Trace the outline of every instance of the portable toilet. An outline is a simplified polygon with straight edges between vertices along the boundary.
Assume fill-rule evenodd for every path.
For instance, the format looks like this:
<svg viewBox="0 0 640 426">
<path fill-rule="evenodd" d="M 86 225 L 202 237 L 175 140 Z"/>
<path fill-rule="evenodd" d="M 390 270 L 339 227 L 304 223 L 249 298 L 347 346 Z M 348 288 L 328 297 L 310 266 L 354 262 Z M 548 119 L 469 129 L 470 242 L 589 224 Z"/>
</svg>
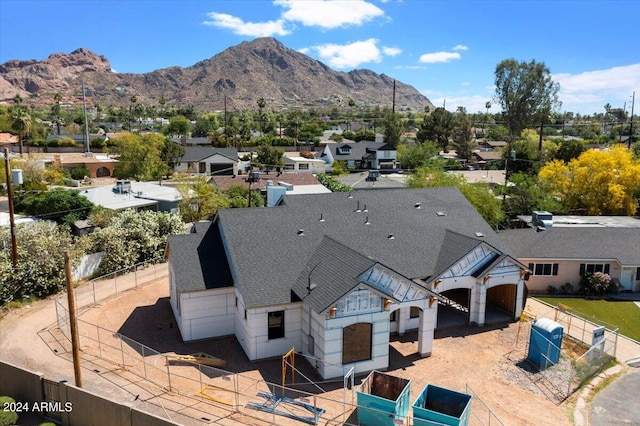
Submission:
<svg viewBox="0 0 640 426">
<path fill-rule="evenodd" d="M 557 363 L 560 357 L 563 334 L 563 329 L 561 325 L 551 319 L 545 318 L 539 318 L 532 323 L 527 359 L 541 370 L 545 369 L 549 366 Z"/>
<path fill-rule="evenodd" d="M 403 422 L 408 413 L 410 393 L 410 380 L 386 374 L 376 371 L 372 371 L 364 380 L 356 392 L 357 396 L 357 415 L 359 424 L 365 426 L 373 426 L 394 425 L 395 422 Z"/>
<path fill-rule="evenodd" d="M 413 426 L 441 425 L 446 425 L 467 426 L 469 421 L 472 396 L 467 394 L 440 387 L 433 385 L 427 385 L 418 397 L 412 406 L 413 410 Z"/>
</svg>

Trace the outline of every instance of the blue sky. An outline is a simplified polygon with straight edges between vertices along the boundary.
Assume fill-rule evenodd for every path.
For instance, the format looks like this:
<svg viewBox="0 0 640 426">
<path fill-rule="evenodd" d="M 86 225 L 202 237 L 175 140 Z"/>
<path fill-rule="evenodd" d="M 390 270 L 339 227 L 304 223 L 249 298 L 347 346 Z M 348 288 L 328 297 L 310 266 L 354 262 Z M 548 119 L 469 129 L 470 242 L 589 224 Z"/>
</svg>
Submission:
<svg viewBox="0 0 640 426">
<path fill-rule="evenodd" d="M 630 107 L 633 90 L 640 98 L 640 0 L 588 1 L 513 1 L 337 0 L 244 0 L 226 1 L 116 0 L 108 1 L 0 0 L 0 64 L 12 59 L 43 60 L 52 53 L 68 53 L 82 46 L 107 57 L 116 72 L 142 73 L 172 66 L 190 66 L 243 41 L 265 36 L 275 37 L 288 47 L 301 51 L 337 70 L 348 71 L 357 68 L 367 68 L 413 86 L 438 106 L 445 104 L 450 111 L 462 105 L 470 112 L 484 111 L 485 103 L 494 97 L 494 73 L 496 65 L 505 58 L 544 61 L 561 87 L 562 110 L 583 113 L 603 112 L 606 102 L 615 108 Z M 495 104 L 490 111 L 499 111 Z"/>
</svg>

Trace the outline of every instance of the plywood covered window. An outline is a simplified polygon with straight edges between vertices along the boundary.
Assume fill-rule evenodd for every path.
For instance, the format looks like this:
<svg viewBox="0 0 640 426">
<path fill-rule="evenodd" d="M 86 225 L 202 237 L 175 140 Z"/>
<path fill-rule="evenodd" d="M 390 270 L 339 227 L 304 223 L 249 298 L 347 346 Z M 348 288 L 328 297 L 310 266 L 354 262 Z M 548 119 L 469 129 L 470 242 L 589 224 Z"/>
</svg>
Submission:
<svg viewBox="0 0 640 426">
<path fill-rule="evenodd" d="M 345 364 L 371 359 L 372 353 L 372 323 L 357 323 L 352 325 L 348 326 L 343 329 L 343 348 L 342 363 Z"/>
</svg>

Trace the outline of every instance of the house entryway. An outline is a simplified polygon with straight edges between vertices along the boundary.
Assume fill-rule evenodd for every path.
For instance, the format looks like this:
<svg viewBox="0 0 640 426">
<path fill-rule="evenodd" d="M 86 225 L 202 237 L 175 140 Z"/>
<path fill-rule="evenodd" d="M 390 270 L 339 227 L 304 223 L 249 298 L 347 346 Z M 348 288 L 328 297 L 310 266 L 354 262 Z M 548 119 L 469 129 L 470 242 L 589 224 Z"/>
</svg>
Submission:
<svg viewBox="0 0 640 426">
<path fill-rule="evenodd" d="M 470 289 L 453 289 L 441 293 L 441 296 L 447 300 L 445 301 L 440 301 L 438 307 L 438 312 L 436 330 L 456 326 L 468 324 L 469 321 Z"/>
</svg>

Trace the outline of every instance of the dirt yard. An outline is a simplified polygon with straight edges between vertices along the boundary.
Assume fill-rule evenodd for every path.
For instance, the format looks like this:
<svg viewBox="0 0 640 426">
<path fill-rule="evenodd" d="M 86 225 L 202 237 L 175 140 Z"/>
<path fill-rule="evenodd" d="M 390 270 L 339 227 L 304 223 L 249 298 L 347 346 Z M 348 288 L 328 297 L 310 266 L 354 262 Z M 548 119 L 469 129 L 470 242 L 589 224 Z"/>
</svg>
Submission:
<svg viewBox="0 0 640 426">
<path fill-rule="evenodd" d="M 233 336 L 187 343 L 182 342 L 170 306 L 166 278 L 154 283 L 132 290 L 83 311 L 80 317 L 81 349 L 84 388 L 118 402 L 129 404 L 184 425 L 218 424 L 223 425 L 301 425 L 298 421 L 248 408 L 248 403 L 265 404 L 258 392 L 281 392 L 269 383 L 282 383 L 281 359 L 250 362 Z M 417 332 L 392 337 L 389 354 L 390 366 L 387 374 L 411 380 L 410 404 L 428 383 L 473 394 L 471 425 L 499 424 L 495 418 L 489 419 L 490 409 L 504 425 L 571 425 L 573 404 L 562 400 L 543 378 L 531 372 L 527 363 L 523 362 L 527 334 L 525 327 L 519 332 L 520 322 L 497 326 L 464 326 L 436 332 L 432 357 L 420 358 L 417 354 Z M 51 298 L 9 313 L 0 323 L 0 359 L 43 373 L 50 380 L 74 380 L 69 341 L 55 326 L 56 311 Z M 343 392 L 343 380 L 311 384 L 299 373 L 293 380 L 290 373 L 286 377 L 287 396 L 325 410 L 318 425 L 357 424 L 354 391 Z M 165 353 L 189 354 L 203 352 L 227 361 L 225 370 L 189 365 L 167 365 Z M 319 381 L 312 366 L 301 356 L 296 356 L 296 368 L 309 379 Z M 309 416 L 309 410 L 283 404 L 280 409 L 293 414 Z M 203 390 L 203 396 L 195 396 L 206 385 L 213 385 Z M 356 389 L 364 377 L 356 377 Z"/>
<path fill-rule="evenodd" d="M 225 370 L 240 374 L 227 377 L 220 371 L 186 365 L 170 365 L 172 391 L 182 393 L 183 397 L 175 395 L 177 410 L 189 417 L 206 421 L 226 417 L 229 413 L 227 404 L 240 406 L 247 417 L 234 419 L 243 424 L 266 424 L 258 419 L 281 424 L 301 424 L 295 421 L 245 408 L 248 402 L 265 402 L 256 396 L 259 391 L 271 391 L 266 382 L 281 383 L 281 359 L 250 362 L 233 337 L 186 343 L 182 342 L 170 308 L 167 282 L 160 282 L 125 294 L 115 299 L 94 307 L 82 314 L 81 319 L 87 322 L 80 331 L 96 340 L 81 339 L 84 355 L 98 355 L 116 361 L 123 357 L 127 373 L 122 375 L 125 379 L 136 383 L 137 393 L 142 382 L 132 374 L 145 376 L 166 390 L 167 368 L 163 355 L 154 355 L 148 348 L 164 353 L 186 354 L 203 352 L 228 361 Z M 475 395 L 471 410 L 486 424 L 489 420 L 487 407 L 506 425 L 571 425 L 570 404 L 560 402 L 545 382 L 529 372 L 521 349 L 515 350 L 516 338 L 521 343 L 528 337 L 523 333 L 518 337 L 519 322 L 494 327 L 465 326 L 437 332 L 432 357 L 420 358 L 417 354 L 417 335 L 414 331 L 394 338 L 390 348 L 390 368 L 386 373 L 412 380 L 410 402 L 414 401 L 425 386 L 431 384 L 463 392 L 469 388 Z M 287 378 L 287 386 L 316 394 L 303 399 L 326 410 L 319 424 L 340 424 L 343 418 L 352 423 L 358 423 L 352 407 L 344 408 L 342 402 L 345 397 L 342 381 L 318 384 L 326 393 L 321 392 L 298 374 L 293 385 L 290 374 Z M 215 400 L 213 404 L 195 404 L 182 398 L 195 395 L 206 384 L 215 385 L 204 392 Z M 120 341 L 110 333 L 87 324 L 93 324 L 122 334 L 145 345 L 145 350 L 125 341 L 120 351 Z M 298 357 L 295 365 L 309 379 L 318 380 L 311 366 Z M 234 383 L 241 392 L 238 396 L 224 389 L 233 389 Z M 163 395 L 164 407 L 173 395 Z M 482 424 L 473 416 L 470 424 Z M 356 388 L 363 377 L 356 377 Z"/>
</svg>

